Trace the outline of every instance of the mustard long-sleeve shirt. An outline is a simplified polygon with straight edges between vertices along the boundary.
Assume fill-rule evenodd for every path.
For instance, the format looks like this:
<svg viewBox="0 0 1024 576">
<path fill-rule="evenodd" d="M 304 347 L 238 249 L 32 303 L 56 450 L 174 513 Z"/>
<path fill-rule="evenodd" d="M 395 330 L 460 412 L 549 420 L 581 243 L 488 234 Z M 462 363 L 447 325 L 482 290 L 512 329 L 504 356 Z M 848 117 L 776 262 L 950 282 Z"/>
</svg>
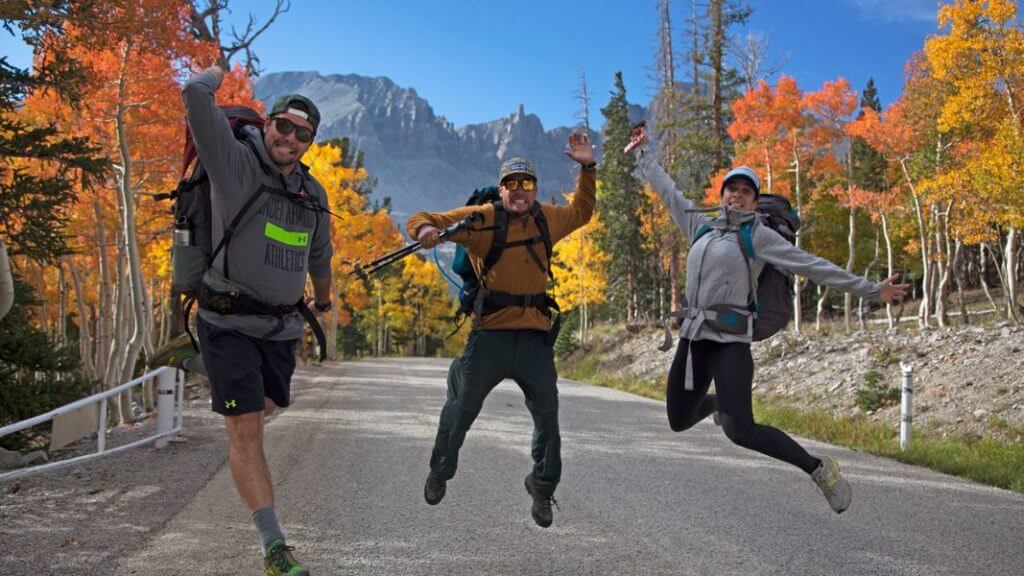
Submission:
<svg viewBox="0 0 1024 576">
<path fill-rule="evenodd" d="M 525 246 L 518 246 L 505 250 L 483 282 L 491 290 L 517 295 L 527 295 L 545 292 L 547 285 L 548 275 L 538 267 Z M 580 171 L 576 191 L 569 205 L 540 204 L 547 221 L 552 243 L 556 243 L 589 221 L 595 208 L 596 174 L 592 171 Z M 421 227 L 428 224 L 441 229 L 460 221 L 474 212 L 482 213 L 485 221 L 474 226 L 480 228 L 493 227 L 495 220 L 494 206 L 489 204 L 482 206 L 467 206 L 444 212 L 431 213 L 421 212 L 411 215 L 406 224 L 407 233 L 415 240 Z M 482 317 L 479 328 L 485 330 L 514 329 L 535 329 L 547 331 L 550 327 L 548 318 L 537 309 L 512 306 Z M 494 231 L 461 233 L 450 238 L 466 248 L 478 277 L 494 237 Z M 507 243 L 538 237 L 540 233 L 531 215 L 526 214 L 510 218 L 506 238 Z M 542 245 L 538 244 L 533 247 L 545 266 L 549 266 Z"/>
</svg>

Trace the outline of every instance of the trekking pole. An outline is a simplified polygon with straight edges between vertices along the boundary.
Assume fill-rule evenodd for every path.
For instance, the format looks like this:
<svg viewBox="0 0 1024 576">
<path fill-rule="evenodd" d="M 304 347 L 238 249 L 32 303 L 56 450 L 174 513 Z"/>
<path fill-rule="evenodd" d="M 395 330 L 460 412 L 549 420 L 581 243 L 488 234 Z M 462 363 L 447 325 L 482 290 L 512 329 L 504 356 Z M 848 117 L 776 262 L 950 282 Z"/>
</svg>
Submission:
<svg viewBox="0 0 1024 576">
<path fill-rule="evenodd" d="M 364 268 L 357 260 L 351 273 L 356 275 L 364 280 L 368 280 L 370 276 L 382 270 L 416 252 L 422 248 L 422 244 L 418 241 L 373 260 Z M 474 212 L 461 220 L 447 227 L 439 233 L 439 239 L 445 239 L 464 230 L 469 229 L 472 225 L 483 218 L 483 214 L 479 212 Z"/>
</svg>

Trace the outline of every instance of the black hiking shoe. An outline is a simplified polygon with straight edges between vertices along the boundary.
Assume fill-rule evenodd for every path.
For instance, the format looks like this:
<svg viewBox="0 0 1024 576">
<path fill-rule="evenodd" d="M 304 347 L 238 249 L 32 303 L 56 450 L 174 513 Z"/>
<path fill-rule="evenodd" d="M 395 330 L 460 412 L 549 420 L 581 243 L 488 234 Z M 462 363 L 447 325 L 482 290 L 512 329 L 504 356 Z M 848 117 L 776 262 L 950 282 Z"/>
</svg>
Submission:
<svg viewBox="0 0 1024 576">
<path fill-rule="evenodd" d="M 424 487 L 424 498 L 427 504 L 432 505 L 436 505 L 444 498 L 446 491 L 446 480 L 437 475 L 431 469 L 426 479 Z"/>
<path fill-rule="evenodd" d="M 531 516 L 537 525 L 544 528 L 551 526 L 553 519 L 552 504 L 558 505 L 556 500 L 551 496 L 541 496 L 532 485 L 532 474 L 526 476 L 524 483 L 526 490 L 533 500 L 531 511 Z"/>
</svg>

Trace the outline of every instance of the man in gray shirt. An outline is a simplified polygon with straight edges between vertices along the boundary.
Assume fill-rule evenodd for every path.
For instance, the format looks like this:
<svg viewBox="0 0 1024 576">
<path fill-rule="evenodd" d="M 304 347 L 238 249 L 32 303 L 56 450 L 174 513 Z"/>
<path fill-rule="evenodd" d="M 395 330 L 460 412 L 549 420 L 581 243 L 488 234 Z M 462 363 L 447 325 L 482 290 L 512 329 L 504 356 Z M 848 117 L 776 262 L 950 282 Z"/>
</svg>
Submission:
<svg viewBox="0 0 1024 576">
<path fill-rule="evenodd" d="M 263 131 L 247 126 L 236 136 L 224 112 L 216 105 L 215 96 L 225 72 L 215 65 L 191 78 L 182 89 L 187 117 L 199 158 L 209 176 L 212 242 L 215 247 L 228 237 L 204 276 L 200 293 L 197 325 L 203 362 L 210 381 L 213 411 L 224 414 L 229 441 L 229 464 L 239 496 L 251 512 L 263 546 L 265 574 L 298 576 L 309 574 L 294 558 L 276 518 L 271 479 L 263 449 L 264 418 L 276 408 L 290 404 L 290 380 L 295 367 L 295 345 L 304 328 L 295 304 L 302 302 L 307 273 L 313 282 L 314 307 L 320 314 L 330 309 L 332 243 L 326 192 L 299 161 L 311 145 L 321 118 L 318 109 L 308 98 L 293 94 L 280 98 L 269 112 Z M 244 209 L 244 215 L 231 232 L 232 222 Z"/>
</svg>

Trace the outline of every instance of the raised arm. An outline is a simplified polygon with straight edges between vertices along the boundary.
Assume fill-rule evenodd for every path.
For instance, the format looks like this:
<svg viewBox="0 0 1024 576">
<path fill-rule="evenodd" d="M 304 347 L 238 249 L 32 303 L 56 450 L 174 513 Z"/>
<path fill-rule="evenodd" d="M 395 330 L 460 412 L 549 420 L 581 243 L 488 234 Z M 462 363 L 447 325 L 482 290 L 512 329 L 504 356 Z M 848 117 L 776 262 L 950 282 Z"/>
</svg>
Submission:
<svg viewBox="0 0 1024 576">
<path fill-rule="evenodd" d="M 658 163 L 658 157 L 656 152 L 649 149 L 646 128 L 642 123 L 633 129 L 630 144 L 625 148 L 624 153 L 633 152 L 636 156 L 642 173 L 645 179 L 659 196 L 673 219 L 688 239 L 693 239 L 696 233 L 702 225 L 711 220 L 707 213 L 695 211 L 696 207 L 694 203 L 683 195 L 678 189 L 673 181 Z"/>
<path fill-rule="evenodd" d="M 577 229 L 585 225 L 592 217 L 596 202 L 596 169 L 594 153 L 587 134 L 572 133 L 569 138 L 569 150 L 564 153 L 580 164 L 581 168 L 575 192 L 568 206 L 554 205 L 544 205 L 548 217 L 552 242 L 557 242 Z"/>
<path fill-rule="evenodd" d="M 197 153 L 212 182 L 221 194 L 240 193 L 248 189 L 248 179 L 253 177 L 252 163 L 256 161 L 240 142 L 236 141 L 226 114 L 216 105 L 215 94 L 223 79 L 224 70 L 217 66 L 213 66 L 187 80 L 182 90 L 187 119 L 196 147 Z"/>
</svg>

